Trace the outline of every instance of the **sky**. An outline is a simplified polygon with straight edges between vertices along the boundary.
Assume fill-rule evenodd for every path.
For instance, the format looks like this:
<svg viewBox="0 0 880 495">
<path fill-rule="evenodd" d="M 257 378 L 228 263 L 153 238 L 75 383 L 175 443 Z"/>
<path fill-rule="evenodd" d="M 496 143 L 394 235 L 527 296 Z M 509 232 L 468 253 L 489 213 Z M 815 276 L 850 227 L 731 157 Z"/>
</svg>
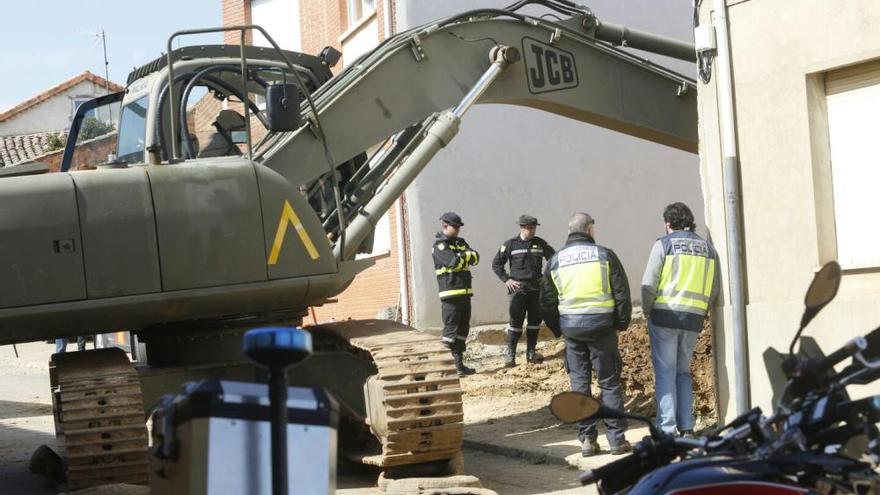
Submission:
<svg viewBox="0 0 880 495">
<path fill-rule="evenodd" d="M 105 77 L 103 50 L 99 38 L 92 34 L 103 29 L 106 36 L 110 80 L 123 85 L 131 69 L 154 59 L 164 52 L 169 35 L 179 30 L 221 26 L 221 0 L 26 0 L 0 0 L 0 7 L 4 13 L 0 38 L 0 113 L 86 70 Z M 221 43 L 222 34 L 184 37 L 183 44 Z"/>
</svg>

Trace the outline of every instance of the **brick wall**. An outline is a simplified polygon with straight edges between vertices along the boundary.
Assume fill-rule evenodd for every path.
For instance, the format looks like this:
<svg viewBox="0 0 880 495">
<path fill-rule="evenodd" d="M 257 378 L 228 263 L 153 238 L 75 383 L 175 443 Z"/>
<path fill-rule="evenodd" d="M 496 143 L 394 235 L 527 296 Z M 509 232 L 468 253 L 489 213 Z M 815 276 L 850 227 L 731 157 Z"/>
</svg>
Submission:
<svg viewBox="0 0 880 495">
<path fill-rule="evenodd" d="M 115 132 L 78 144 L 74 153 L 71 168 L 73 170 L 93 169 L 99 164 L 106 163 L 108 154 L 116 152 L 116 132 Z M 45 163 L 49 166 L 51 172 L 59 172 L 63 153 L 63 148 L 36 158 L 34 161 Z"/>
<path fill-rule="evenodd" d="M 221 0 L 222 6 L 222 18 L 223 26 L 247 25 L 252 23 L 251 10 L 251 0 Z M 224 32 L 224 44 L 239 44 L 240 38 L 240 33 L 236 31 Z M 252 39 L 252 34 L 249 30 L 246 34 L 246 43 L 251 45 Z"/>
<path fill-rule="evenodd" d="M 317 54 L 326 46 L 332 46 L 341 51 L 341 46 L 337 38 L 347 29 L 347 9 L 345 0 L 300 0 L 300 14 L 302 45 L 303 52 L 310 54 Z"/>
<path fill-rule="evenodd" d="M 361 273 L 347 289 L 336 298 L 338 302 L 315 308 L 318 322 L 337 321 L 349 319 L 368 319 L 375 318 L 385 308 L 392 308 L 396 310 L 399 304 L 400 291 L 399 284 L 399 262 L 396 235 L 397 221 L 394 208 L 389 213 L 391 228 L 389 229 L 391 238 L 390 253 L 377 258 L 375 265 Z"/>
</svg>

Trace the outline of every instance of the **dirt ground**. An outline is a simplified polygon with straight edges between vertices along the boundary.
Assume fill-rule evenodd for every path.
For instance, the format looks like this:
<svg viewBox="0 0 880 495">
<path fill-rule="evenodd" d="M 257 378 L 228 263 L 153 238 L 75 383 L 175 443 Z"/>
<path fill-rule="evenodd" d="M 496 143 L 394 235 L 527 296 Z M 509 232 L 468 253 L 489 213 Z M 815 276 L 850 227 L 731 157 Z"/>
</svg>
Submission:
<svg viewBox="0 0 880 495">
<path fill-rule="evenodd" d="M 469 345 L 468 356 L 482 366 L 481 370 L 490 371 L 469 377 L 464 380 L 466 422 L 473 422 L 522 413 L 546 406 L 553 395 L 570 389 L 568 378 L 563 368 L 564 342 L 554 339 L 548 329 L 542 329 L 542 340 L 537 348 L 546 357 L 543 364 L 525 364 L 525 344 L 521 341 L 518 348 L 517 366 L 509 369 L 503 367 L 503 330 L 479 332 Z M 653 368 L 650 357 L 650 347 L 646 323 L 642 320 L 634 320 L 629 329 L 619 334 L 619 346 L 623 363 L 622 379 L 625 395 L 625 406 L 628 411 L 652 417 L 655 413 Z M 692 364 L 695 398 L 695 413 L 698 418 L 698 427 L 710 425 L 716 421 L 714 383 L 712 359 L 711 327 L 707 324 L 699 339 Z M 594 392 L 599 392 L 594 379 Z"/>
</svg>

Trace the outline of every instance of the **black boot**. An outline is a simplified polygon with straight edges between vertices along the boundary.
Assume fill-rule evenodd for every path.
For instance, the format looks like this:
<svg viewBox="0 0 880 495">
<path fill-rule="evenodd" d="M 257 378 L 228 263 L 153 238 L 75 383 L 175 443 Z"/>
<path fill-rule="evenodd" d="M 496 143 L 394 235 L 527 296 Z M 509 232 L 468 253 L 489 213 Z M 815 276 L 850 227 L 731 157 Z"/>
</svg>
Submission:
<svg viewBox="0 0 880 495">
<path fill-rule="evenodd" d="M 504 366 L 507 368 L 511 368 L 516 365 L 515 361 L 516 349 L 519 340 L 521 336 L 521 331 L 515 331 L 511 328 L 507 328 L 507 353 L 506 360 Z"/>
<path fill-rule="evenodd" d="M 453 350 L 452 353 L 455 363 L 458 376 L 462 377 L 475 374 L 476 370 L 465 365 L 463 361 L 463 351 Z"/>
<path fill-rule="evenodd" d="M 458 352 L 453 352 L 457 373 L 459 377 L 463 377 L 475 374 L 476 370 L 465 365 L 463 361 L 463 357 L 462 353 Z"/>
<path fill-rule="evenodd" d="M 527 328 L 527 346 L 526 357 L 528 363 L 543 363 L 543 356 L 535 350 L 536 348 L 539 329 L 535 328 Z"/>
</svg>

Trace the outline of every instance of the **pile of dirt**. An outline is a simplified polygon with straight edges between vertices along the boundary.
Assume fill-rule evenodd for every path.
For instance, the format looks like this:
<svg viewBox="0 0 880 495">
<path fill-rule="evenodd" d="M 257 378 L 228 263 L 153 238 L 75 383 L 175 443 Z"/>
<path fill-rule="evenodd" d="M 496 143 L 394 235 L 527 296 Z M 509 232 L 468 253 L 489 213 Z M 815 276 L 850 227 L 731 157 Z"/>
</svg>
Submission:
<svg viewBox="0 0 880 495">
<path fill-rule="evenodd" d="M 468 345 L 468 355 L 479 370 L 478 374 L 463 379 L 466 422 L 474 422 L 515 415 L 547 406 L 553 395 L 571 388 L 563 366 L 564 342 L 560 339 L 555 339 L 543 328 L 550 340 L 539 343 L 538 349 L 546 358 L 541 364 L 526 364 L 524 357 L 524 342 L 520 342 L 516 368 L 503 368 L 503 348 L 480 337 Z M 655 415 L 654 392 L 654 378 L 646 323 L 642 320 L 634 320 L 629 329 L 619 334 L 619 345 L 623 366 L 621 375 L 625 396 L 625 406 L 628 411 L 649 416 Z M 711 328 L 708 324 L 701 334 L 695 352 L 692 369 L 695 398 L 694 410 L 700 424 L 712 424 L 715 420 L 714 375 L 712 361 Z M 597 395 L 599 390 L 594 378 L 593 390 Z"/>
<path fill-rule="evenodd" d="M 619 334 L 619 347 L 623 363 L 622 382 L 627 400 L 627 409 L 632 412 L 651 416 L 655 415 L 654 392 L 654 377 L 650 354 L 650 344 L 646 323 L 642 320 L 632 322 L 627 331 Z M 699 337 L 691 367 L 694 392 L 694 412 L 697 417 L 706 422 L 713 422 L 715 418 L 715 406 L 714 373 L 712 357 L 711 325 L 707 322 Z"/>
</svg>

